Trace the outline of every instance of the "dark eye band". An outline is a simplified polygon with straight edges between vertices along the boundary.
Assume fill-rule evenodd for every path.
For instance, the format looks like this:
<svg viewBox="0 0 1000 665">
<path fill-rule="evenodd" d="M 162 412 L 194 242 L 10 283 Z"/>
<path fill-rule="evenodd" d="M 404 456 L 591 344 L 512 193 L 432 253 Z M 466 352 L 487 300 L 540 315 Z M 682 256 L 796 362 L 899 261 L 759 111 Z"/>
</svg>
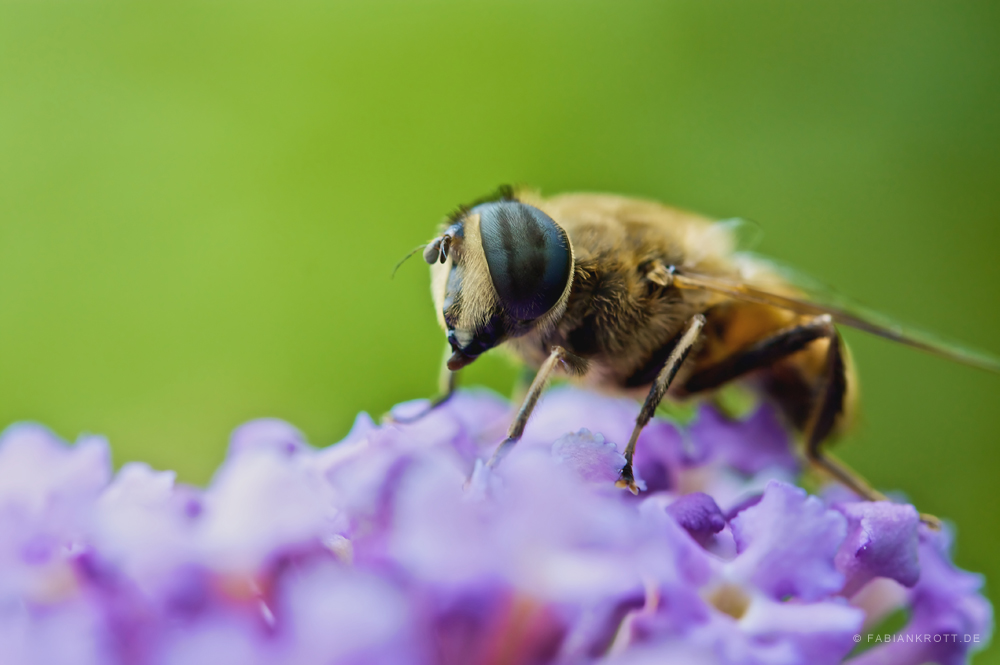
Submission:
<svg viewBox="0 0 1000 665">
<path fill-rule="evenodd" d="M 572 262 L 569 242 L 564 230 L 542 211 L 532 206 L 515 201 L 498 201 L 478 206 L 471 211 L 480 215 L 480 234 L 492 282 L 506 311 L 519 321 L 530 321 L 543 315 L 554 306 L 562 295 L 571 276 Z"/>
</svg>

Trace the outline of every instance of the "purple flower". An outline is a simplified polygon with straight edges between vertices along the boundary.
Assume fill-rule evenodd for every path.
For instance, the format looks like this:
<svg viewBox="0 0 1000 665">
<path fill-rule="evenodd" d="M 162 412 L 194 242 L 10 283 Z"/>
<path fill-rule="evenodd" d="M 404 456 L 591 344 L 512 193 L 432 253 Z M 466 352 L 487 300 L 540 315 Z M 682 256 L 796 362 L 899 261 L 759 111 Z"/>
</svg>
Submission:
<svg viewBox="0 0 1000 665">
<path fill-rule="evenodd" d="M 484 465 L 511 418 L 511 405 L 486 392 L 463 392 L 415 424 L 379 426 L 362 413 L 344 441 L 321 450 L 310 447 L 296 428 L 277 420 L 253 421 L 234 431 L 227 458 L 206 489 L 176 484 L 173 474 L 133 462 L 112 475 L 106 442 L 92 437 L 67 445 L 39 426 L 17 424 L 0 437 L 0 650 L 4 663 L 198 664 L 202 663 L 403 664 L 597 663 L 636 664 L 670 662 L 753 665 L 849 663 L 962 663 L 990 640 L 991 607 L 979 592 L 982 579 L 953 567 L 948 554 L 950 535 L 921 527 L 911 505 L 816 498 L 791 484 L 800 469 L 776 412 L 765 405 L 743 420 L 729 420 L 705 406 L 688 428 L 656 420 L 642 433 L 635 465 L 648 490 L 637 498 L 613 487 L 639 405 L 563 387 L 545 395 L 521 442 L 496 470 Z M 902 608 L 910 619 L 897 634 L 872 635 L 885 617 Z M 397 416 L 423 408 L 421 401 L 397 406 Z"/>
<path fill-rule="evenodd" d="M 673 501 L 665 510 L 696 540 L 703 545 L 715 534 L 723 530 L 726 526 L 726 521 L 715 501 L 709 496 L 701 492 L 692 492 Z"/>
<path fill-rule="evenodd" d="M 875 647 L 851 661 L 852 665 L 920 665 L 924 663 L 939 663 L 943 665 L 955 665 L 968 662 L 969 653 L 984 647 L 990 641 L 993 619 L 991 605 L 978 592 L 982 585 L 982 577 L 957 569 L 951 562 L 948 553 L 951 538 L 947 532 L 935 533 L 921 525 L 918 549 L 920 566 L 919 579 L 897 599 L 909 610 L 910 618 L 905 627 L 896 634 L 876 636 Z M 882 593 L 888 595 L 892 592 L 883 588 Z"/>
<path fill-rule="evenodd" d="M 837 568 L 848 577 L 843 590 L 844 595 L 852 595 L 875 577 L 891 578 L 907 587 L 914 587 L 920 576 L 918 549 L 918 534 L 919 516 L 913 506 L 879 502 L 854 502 L 835 507 L 848 519 L 848 534 L 841 544 L 836 557 Z"/>
<path fill-rule="evenodd" d="M 807 601 L 813 601 L 828 597 L 843 587 L 844 577 L 834 566 L 834 557 L 846 534 L 846 521 L 839 513 L 826 507 L 818 498 L 807 496 L 806 491 L 773 481 L 768 485 L 760 502 L 736 515 L 731 522 L 739 554 L 730 566 L 731 574 L 754 584 L 772 599 L 779 600 L 789 596 Z"/>
</svg>

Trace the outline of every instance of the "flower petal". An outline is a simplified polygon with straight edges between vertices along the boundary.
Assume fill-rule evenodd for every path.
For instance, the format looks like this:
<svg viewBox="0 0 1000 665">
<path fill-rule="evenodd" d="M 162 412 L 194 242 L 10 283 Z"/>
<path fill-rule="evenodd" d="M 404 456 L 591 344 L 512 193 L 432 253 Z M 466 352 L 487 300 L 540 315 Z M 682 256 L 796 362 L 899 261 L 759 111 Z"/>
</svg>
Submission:
<svg viewBox="0 0 1000 665">
<path fill-rule="evenodd" d="M 921 526 L 919 553 L 921 568 L 920 579 L 910 591 L 911 614 L 910 621 L 898 634 L 885 636 L 886 641 L 851 660 L 851 665 L 919 665 L 930 662 L 942 665 L 960 665 L 968 662 L 969 654 L 981 650 L 990 640 L 993 622 L 992 607 L 979 593 L 983 583 L 982 577 L 960 570 L 951 563 L 948 554 L 951 539 L 946 532 L 933 532 Z"/>
<path fill-rule="evenodd" d="M 843 588 L 844 576 L 834 567 L 834 557 L 846 534 L 846 519 L 839 513 L 826 507 L 817 497 L 807 496 L 805 491 L 787 484 L 772 481 L 767 486 L 760 502 L 740 512 L 731 523 L 739 554 L 727 567 L 731 578 L 752 584 L 777 601 L 790 596 L 806 601 L 817 601 Z"/>
<path fill-rule="evenodd" d="M 848 519 L 848 534 L 836 556 L 836 567 L 847 577 L 843 595 L 849 597 L 876 576 L 894 579 L 904 586 L 912 587 L 921 575 L 918 557 L 918 535 L 919 515 L 913 506 L 882 501 L 878 502 L 855 502 L 833 506 Z"/>
<path fill-rule="evenodd" d="M 232 456 L 258 450 L 271 450 L 288 455 L 292 455 L 305 449 L 307 445 L 303 436 L 300 431 L 285 421 L 274 418 L 264 418 L 251 421 L 239 427 L 232 433 L 229 448 L 229 455 Z"/>
<path fill-rule="evenodd" d="M 578 432 L 560 437 L 552 446 L 552 455 L 559 462 L 568 466 L 583 480 L 589 482 L 612 484 L 617 480 L 625 463 L 625 458 L 617 449 L 614 443 L 606 442 L 603 436 L 591 434 L 588 430 L 583 429 Z"/>
<path fill-rule="evenodd" d="M 695 421 L 690 430 L 692 438 L 714 459 L 732 467 L 747 475 L 753 475 L 765 469 L 775 467 L 794 472 L 799 466 L 788 433 L 782 425 L 780 417 L 772 405 L 764 403 L 746 420 L 733 420 L 725 417 L 717 410 L 708 405 L 702 406 Z"/>
<path fill-rule="evenodd" d="M 726 525 L 726 521 L 714 500 L 706 494 L 699 492 L 683 495 L 667 507 L 667 511 L 694 539 L 703 544 L 713 535 L 721 531 Z"/>
</svg>

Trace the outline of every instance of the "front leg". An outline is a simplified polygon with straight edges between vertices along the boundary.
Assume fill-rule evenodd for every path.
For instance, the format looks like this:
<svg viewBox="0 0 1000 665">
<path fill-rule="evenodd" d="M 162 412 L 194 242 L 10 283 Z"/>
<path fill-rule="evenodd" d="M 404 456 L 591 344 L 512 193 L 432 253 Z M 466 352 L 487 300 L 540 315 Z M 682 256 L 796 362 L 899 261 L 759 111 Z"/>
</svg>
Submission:
<svg viewBox="0 0 1000 665">
<path fill-rule="evenodd" d="M 639 489 L 635 482 L 633 467 L 633 458 L 638 436 L 651 419 L 680 368 L 699 339 L 701 331 L 705 324 L 705 316 L 698 314 L 691 318 L 650 388 L 637 420 L 624 454 L 626 461 L 616 485 L 622 488 L 627 488 L 634 494 L 638 494 Z"/>
<path fill-rule="evenodd" d="M 499 445 L 488 463 L 488 468 L 495 468 L 503 458 L 521 437 L 528 420 L 537 402 L 558 364 L 566 361 L 572 355 L 560 346 L 553 346 L 549 355 L 536 374 L 524 398 L 521 406 L 514 420 L 509 427 L 506 439 Z M 576 361 L 580 359 L 573 357 Z"/>
<path fill-rule="evenodd" d="M 449 401 L 456 391 L 458 371 L 451 371 L 446 364 L 451 352 L 450 346 L 445 348 L 444 360 L 439 375 L 439 394 L 433 398 L 425 408 L 410 416 L 394 416 L 390 413 L 385 416 L 383 420 L 388 423 L 407 424 L 419 421 L 440 406 Z"/>
</svg>

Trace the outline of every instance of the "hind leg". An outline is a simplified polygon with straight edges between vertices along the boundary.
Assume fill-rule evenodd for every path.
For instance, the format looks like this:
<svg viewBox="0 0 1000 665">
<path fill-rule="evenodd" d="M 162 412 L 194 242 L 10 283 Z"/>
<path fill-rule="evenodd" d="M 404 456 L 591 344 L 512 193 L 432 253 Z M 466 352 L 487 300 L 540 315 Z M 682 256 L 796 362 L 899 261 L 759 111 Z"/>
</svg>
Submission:
<svg viewBox="0 0 1000 665">
<path fill-rule="evenodd" d="M 859 495 L 871 501 L 886 501 L 887 497 L 873 488 L 864 478 L 824 450 L 824 443 L 833 427 L 836 415 L 842 410 L 844 397 L 846 390 L 846 376 L 840 337 L 831 323 L 830 332 L 823 382 L 818 398 L 805 430 L 806 438 L 806 452 L 809 459 L 814 465 L 846 486 Z M 935 516 L 921 512 L 919 519 L 933 529 L 940 529 L 941 521 Z"/>
<path fill-rule="evenodd" d="M 808 415 L 802 427 L 805 441 L 805 453 L 811 464 L 867 500 L 882 501 L 887 498 L 875 489 L 859 474 L 827 452 L 824 447 L 843 409 L 847 386 L 846 368 L 839 335 L 829 315 L 822 315 L 801 324 L 777 332 L 713 365 L 701 369 L 690 376 L 683 386 L 688 394 L 713 389 L 755 370 L 766 368 L 776 362 L 802 350 L 816 340 L 827 339 L 828 345 L 819 386 L 815 388 Z M 935 516 L 922 514 L 920 519 L 931 526 L 936 527 L 941 523 Z"/>
<path fill-rule="evenodd" d="M 824 445 L 834 428 L 836 417 L 842 412 L 847 388 L 847 381 L 840 337 L 830 319 L 825 316 L 826 320 L 822 324 L 824 336 L 829 340 L 821 382 L 808 420 L 804 428 L 805 448 L 806 455 L 812 464 L 837 480 L 857 494 L 870 501 L 886 501 L 886 496 L 876 490 L 860 475 L 825 451 Z"/>
</svg>

